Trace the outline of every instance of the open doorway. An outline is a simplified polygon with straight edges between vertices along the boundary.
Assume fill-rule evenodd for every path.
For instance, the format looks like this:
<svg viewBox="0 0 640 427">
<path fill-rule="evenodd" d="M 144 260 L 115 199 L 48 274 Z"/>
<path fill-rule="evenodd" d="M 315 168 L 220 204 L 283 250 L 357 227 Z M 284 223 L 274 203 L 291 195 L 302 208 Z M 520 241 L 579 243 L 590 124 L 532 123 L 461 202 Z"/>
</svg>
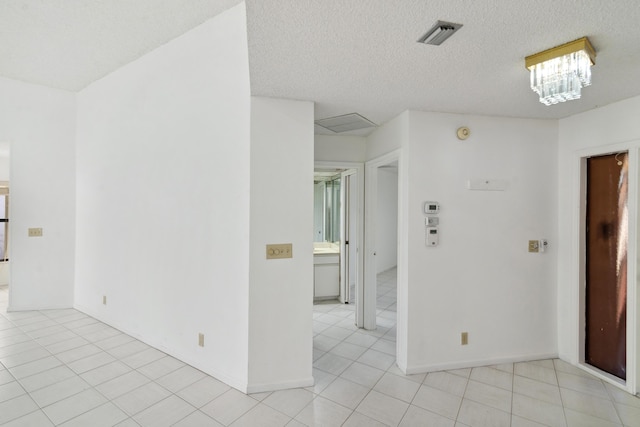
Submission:
<svg viewBox="0 0 640 427">
<path fill-rule="evenodd" d="M 314 304 L 333 301 L 354 306 L 349 308 L 355 312 L 358 300 L 359 257 L 358 253 L 359 231 L 359 194 L 357 169 L 325 168 L 317 167 L 314 172 L 314 227 L 313 234 L 314 256 Z M 354 316 L 354 325 L 358 321 Z"/>
<path fill-rule="evenodd" d="M 8 290 L 10 274 L 9 257 L 9 194 L 10 160 L 10 152 L 8 143 L 0 143 L 0 302 L 6 305 L 8 297 Z"/>
<path fill-rule="evenodd" d="M 324 304 L 339 303 L 339 309 L 345 314 L 350 313 L 346 322 L 357 328 L 362 328 L 364 319 L 362 302 L 364 286 L 364 164 L 355 162 L 338 162 L 316 161 L 314 171 L 314 282 L 316 278 L 316 268 L 323 269 L 322 262 L 334 263 L 333 268 L 327 267 L 325 271 L 331 278 L 332 295 L 317 298 L 314 285 L 314 320 L 318 315 L 319 310 L 329 310 Z M 332 259 L 322 259 L 323 251 L 329 252 L 336 251 Z M 333 181 L 334 188 L 328 193 L 326 189 L 329 181 Z M 321 191 L 323 184 L 319 183 L 324 179 L 325 191 Z M 324 258 L 332 258 L 327 254 Z M 330 209 L 334 213 L 327 213 Z M 334 286 L 338 282 L 338 289 Z M 329 201 L 331 206 L 326 205 Z"/>
<path fill-rule="evenodd" d="M 397 315 L 397 263 L 398 255 L 397 251 L 398 227 L 398 160 L 377 167 L 377 191 L 375 241 L 376 299 L 376 328 L 386 330 L 385 334 L 395 342 Z"/>
<path fill-rule="evenodd" d="M 374 331 L 382 338 L 377 344 L 377 350 L 383 350 L 389 355 L 393 356 L 394 367 L 401 370 L 405 368 L 406 342 L 403 338 L 406 334 L 406 325 L 398 314 L 398 309 L 403 314 L 402 303 L 405 299 L 400 300 L 401 280 L 403 271 L 403 253 L 400 253 L 401 241 L 399 230 L 403 230 L 401 203 L 403 186 L 401 176 L 400 149 L 385 155 L 367 162 L 366 167 L 366 198 L 365 243 L 365 286 L 363 300 L 364 327 L 368 330 Z"/>
</svg>

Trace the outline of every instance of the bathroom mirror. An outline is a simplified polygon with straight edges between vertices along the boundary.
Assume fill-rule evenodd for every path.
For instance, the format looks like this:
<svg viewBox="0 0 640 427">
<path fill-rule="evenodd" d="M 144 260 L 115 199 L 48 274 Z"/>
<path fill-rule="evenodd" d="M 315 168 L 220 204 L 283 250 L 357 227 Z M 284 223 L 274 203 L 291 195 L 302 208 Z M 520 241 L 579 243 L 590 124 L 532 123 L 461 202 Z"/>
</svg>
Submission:
<svg viewBox="0 0 640 427">
<path fill-rule="evenodd" d="M 340 203 L 341 177 L 340 173 L 330 172 L 316 171 L 314 175 L 314 242 L 339 242 L 340 238 Z"/>
</svg>

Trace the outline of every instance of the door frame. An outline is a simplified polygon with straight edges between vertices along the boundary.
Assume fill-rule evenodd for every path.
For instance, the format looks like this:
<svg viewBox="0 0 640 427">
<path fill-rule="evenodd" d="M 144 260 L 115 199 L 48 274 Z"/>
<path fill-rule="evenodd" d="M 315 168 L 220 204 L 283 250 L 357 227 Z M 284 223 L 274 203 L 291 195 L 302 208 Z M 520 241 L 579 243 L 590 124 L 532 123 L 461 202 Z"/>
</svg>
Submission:
<svg viewBox="0 0 640 427">
<path fill-rule="evenodd" d="M 407 208 L 408 200 L 408 175 L 406 170 L 407 158 L 407 150 L 397 149 L 386 154 L 366 162 L 366 174 L 365 199 L 366 203 L 365 220 L 365 300 L 365 329 L 376 329 L 376 306 L 377 280 L 375 255 L 376 249 L 375 245 L 378 181 L 378 167 L 398 162 L 397 239 L 397 307 L 396 338 L 396 363 L 402 372 L 407 373 L 408 357 L 408 283 L 407 279 L 408 265 L 408 248 L 407 244 L 408 236 Z"/>
<path fill-rule="evenodd" d="M 365 189 L 366 193 L 365 200 L 366 204 L 365 219 L 365 261 L 364 324 L 365 329 L 372 330 L 376 329 L 376 315 L 377 283 L 376 260 L 376 243 L 375 238 L 376 234 L 377 220 L 378 178 L 378 168 L 398 161 L 400 171 L 400 152 L 397 150 L 366 162 Z M 398 214 L 398 221 L 400 221 L 400 214 Z M 400 238 L 399 232 L 397 237 Z M 398 180 L 400 184 L 400 176 Z"/>
<path fill-rule="evenodd" d="M 640 141 L 632 141 L 624 143 L 614 144 L 586 149 L 575 152 L 574 157 L 576 186 L 577 191 L 574 207 L 575 228 L 574 232 L 577 238 L 574 242 L 575 253 L 577 257 L 574 263 L 575 268 L 574 274 L 577 279 L 577 308 L 576 312 L 577 361 L 580 368 L 601 379 L 632 394 L 636 394 L 638 390 L 638 373 L 637 347 L 639 340 L 638 314 L 639 296 L 637 289 L 638 283 L 637 273 L 638 269 L 638 189 L 640 150 Z M 628 279 L 627 286 L 626 377 L 625 381 L 586 363 L 585 358 L 586 318 L 586 206 L 587 158 L 620 152 L 629 151 L 629 163 L 628 176 L 629 188 L 627 204 L 628 208 L 628 220 L 627 275 Z"/>
<path fill-rule="evenodd" d="M 357 187 L 358 191 L 357 204 L 357 231 L 356 245 L 357 257 L 356 300 L 355 322 L 356 326 L 360 328 L 364 327 L 364 304 L 362 303 L 364 292 L 364 207 L 365 175 L 365 163 L 355 162 L 327 161 L 314 161 L 314 169 L 340 169 L 347 170 L 352 169 L 356 171 L 354 175 L 357 177 Z"/>
<path fill-rule="evenodd" d="M 341 189 L 340 196 L 341 200 L 340 213 L 340 234 L 341 238 L 340 251 L 340 295 L 339 299 L 341 303 L 349 302 L 346 297 L 350 292 L 350 273 L 351 261 L 350 252 L 352 248 L 351 242 L 347 247 L 347 229 L 351 232 L 350 223 L 352 216 L 352 209 L 346 209 L 350 204 L 351 194 L 350 181 L 354 175 L 357 183 L 358 178 L 356 169 L 349 169 L 341 172 Z M 357 216 L 356 218 L 356 234 L 357 232 Z M 356 246 L 356 253 L 358 253 L 358 249 Z M 345 262 L 349 259 L 349 263 Z M 356 273 L 356 281 L 358 276 Z"/>
</svg>

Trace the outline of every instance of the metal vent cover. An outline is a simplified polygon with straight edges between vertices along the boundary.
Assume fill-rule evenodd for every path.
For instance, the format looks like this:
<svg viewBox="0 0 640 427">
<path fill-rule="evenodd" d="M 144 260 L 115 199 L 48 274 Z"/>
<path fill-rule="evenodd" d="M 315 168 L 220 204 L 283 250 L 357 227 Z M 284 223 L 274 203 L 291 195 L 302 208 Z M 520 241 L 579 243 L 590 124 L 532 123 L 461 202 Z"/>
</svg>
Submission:
<svg viewBox="0 0 640 427">
<path fill-rule="evenodd" d="M 434 45 L 439 45 L 441 44 L 450 37 L 458 30 L 464 25 L 438 20 L 435 25 L 428 30 L 424 35 L 417 40 L 420 43 Z"/>
<path fill-rule="evenodd" d="M 348 114 L 316 120 L 315 119 L 315 124 L 333 132 L 338 133 L 362 129 L 373 127 L 377 127 L 377 125 L 364 117 L 357 113 Z"/>
</svg>

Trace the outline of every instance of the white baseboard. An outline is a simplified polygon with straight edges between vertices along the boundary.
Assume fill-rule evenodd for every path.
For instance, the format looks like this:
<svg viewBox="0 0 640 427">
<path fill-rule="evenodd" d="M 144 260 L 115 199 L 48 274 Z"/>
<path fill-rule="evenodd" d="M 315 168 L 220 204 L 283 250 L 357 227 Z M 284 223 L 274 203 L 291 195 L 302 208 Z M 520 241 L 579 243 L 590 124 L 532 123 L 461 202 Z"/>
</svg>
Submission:
<svg viewBox="0 0 640 427">
<path fill-rule="evenodd" d="M 74 308 L 73 306 L 65 305 L 41 306 L 21 306 L 11 305 L 7 307 L 7 312 L 35 311 L 58 310 L 66 309 L 70 309 Z"/>
<path fill-rule="evenodd" d="M 559 358 L 557 353 L 545 353 L 541 354 L 535 354 L 519 355 L 501 358 L 479 359 L 447 363 L 427 364 L 407 366 L 405 374 L 409 375 L 457 369 L 469 368 L 502 364 L 507 363 L 525 362 L 539 360 Z"/>
<path fill-rule="evenodd" d="M 314 385 L 314 377 L 304 379 L 280 382 L 274 383 L 252 384 L 248 385 L 246 393 L 250 394 L 253 393 L 258 393 L 270 391 L 282 390 L 286 389 L 297 388 L 310 387 Z"/>
</svg>

